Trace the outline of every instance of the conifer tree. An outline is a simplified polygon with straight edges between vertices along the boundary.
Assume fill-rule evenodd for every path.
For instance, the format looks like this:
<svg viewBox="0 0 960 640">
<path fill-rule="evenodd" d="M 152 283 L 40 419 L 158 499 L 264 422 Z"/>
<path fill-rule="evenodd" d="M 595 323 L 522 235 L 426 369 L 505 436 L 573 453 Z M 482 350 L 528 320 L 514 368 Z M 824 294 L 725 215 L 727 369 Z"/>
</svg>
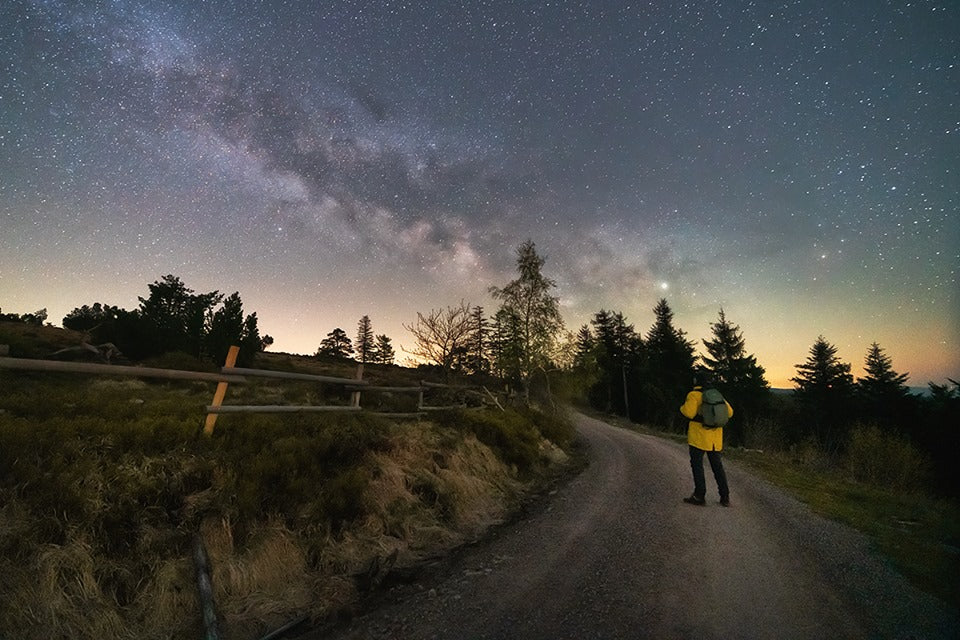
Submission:
<svg viewBox="0 0 960 640">
<path fill-rule="evenodd" d="M 671 425 L 679 425 L 680 420 L 677 408 L 683 401 L 692 384 L 696 357 L 693 343 L 687 339 L 685 332 L 673 326 L 673 313 L 665 299 L 660 299 L 654 309 L 655 321 L 644 341 L 644 351 L 646 358 L 646 370 L 644 376 L 644 395 L 648 403 L 649 418 L 660 424 Z"/>
<path fill-rule="evenodd" d="M 907 427 L 904 423 L 914 405 L 906 384 L 909 375 L 897 373 L 893 368 L 892 360 L 884 351 L 876 341 L 870 347 L 865 358 L 865 376 L 856 381 L 856 392 L 860 402 L 861 415 L 867 419 L 885 426 Z"/>
<path fill-rule="evenodd" d="M 369 316 L 363 315 L 358 323 L 358 331 L 354 346 L 356 358 L 360 363 L 372 362 L 374 358 L 376 346 L 375 341 L 375 336 Z"/>
<path fill-rule="evenodd" d="M 717 323 L 710 324 L 713 335 L 713 340 L 702 340 L 709 355 L 702 356 L 703 363 L 712 376 L 714 381 L 734 408 L 735 417 L 725 430 L 725 438 L 733 445 L 742 444 L 747 423 L 769 405 L 769 385 L 765 377 L 765 369 L 757 363 L 755 356 L 747 354 L 743 335 L 739 326 L 730 322 L 721 307 Z"/>
<path fill-rule="evenodd" d="M 490 337 L 490 322 L 484 317 L 484 310 L 482 306 L 475 306 L 470 313 L 470 329 L 471 333 L 465 346 L 467 353 L 465 365 L 468 371 L 475 374 L 489 373 L 490 365 L 488 354 Z"/>
<path fill-rule="evenodd" d="M 390 338 L 384 334 L 376 335 L 375 346 L 375 363 L 390 365 L 394 363 L 395 356 L 395 352 Z"/>
<path fill-rule="evenodd" d="M 812 426 L 814 433 L 822 445 L 833 449 L 841 444 L 853 412 L 853 381 L 850 364 L 842 362 L 837 355 L 837 348 L 820 335 L 809 351 L 807 362 L 795 365 L 799 375 L 790 379 L 796 384 L 794 395 L 802 409 L 799 425 L 802 432 L 807 425 Z"/>
<path fill-rule="evenodd" d="M 321 343 L 317 353 L 318 355 L 336 358 L 348 358 L 353 355 L 354 351 L 351 340 L 342 328 L 338 327 L 331 331 Z"/>
</svg>

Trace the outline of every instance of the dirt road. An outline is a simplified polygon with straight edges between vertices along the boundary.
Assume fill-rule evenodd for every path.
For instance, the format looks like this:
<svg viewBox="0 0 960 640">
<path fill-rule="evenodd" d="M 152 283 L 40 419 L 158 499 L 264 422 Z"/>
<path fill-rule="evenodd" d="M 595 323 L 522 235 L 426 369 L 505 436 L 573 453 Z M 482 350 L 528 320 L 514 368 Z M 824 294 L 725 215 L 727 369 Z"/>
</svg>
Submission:
<svg viewBox="0 0 960 640">
<path fill-rule="evenodd" d="M 916 590 L 869 551 L 865 539 L 849 529 L 815 516 L 806 507 L 727 462 L 733 507 L 719 507 L 708 468 L 708 488 L 713 494 L 706 508 L 682 504 L 681 498 L 690 493 L 689 464 L 685 446 L 615 428 L 583 416 L 576 416 L 578 429 L 589 446 L 589 466 L 521 521 L 511 525 L 418 584 L 396 589 L 382 606 L 344 627 L 316 637 L 344 639 L 507 639 L 770 638 L 960 638 L 957 612 Z"/>
</svg>

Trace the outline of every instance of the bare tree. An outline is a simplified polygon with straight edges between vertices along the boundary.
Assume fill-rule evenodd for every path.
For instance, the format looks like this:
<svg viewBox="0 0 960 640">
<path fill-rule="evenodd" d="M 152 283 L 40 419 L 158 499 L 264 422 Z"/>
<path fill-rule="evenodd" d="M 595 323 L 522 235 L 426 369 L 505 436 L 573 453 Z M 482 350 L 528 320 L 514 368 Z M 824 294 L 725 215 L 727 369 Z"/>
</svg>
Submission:
<svg viewBox="0 0 960 640">
<path fill-rule="evenodd" d="M 468 344 L 472 334 L 474 326 L 471 320 L 471 310 L 469 305 L 461 301 L 460 305 L 443 309 L 431 310 L 426 316 L 418 311 L 416 324 L 402 326 L 414 335 L 415 344 L 410 353 L 439 366 L 447 373 L 452 371 L 456 358 Z"/>
</svg>

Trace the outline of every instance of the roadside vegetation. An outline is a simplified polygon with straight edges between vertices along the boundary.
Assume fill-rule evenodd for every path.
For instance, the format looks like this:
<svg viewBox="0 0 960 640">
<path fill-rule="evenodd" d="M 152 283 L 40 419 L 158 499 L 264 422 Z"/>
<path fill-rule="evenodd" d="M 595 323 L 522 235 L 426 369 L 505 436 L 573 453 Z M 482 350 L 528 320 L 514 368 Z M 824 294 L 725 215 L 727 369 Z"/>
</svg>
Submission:
<svg viewBox="0 0 960 640">
<path fill-rule="evenodd" d="M 190 548 L 195 535 L 201 534 L 211 558 L 217 606 L 227 638 L 256 638 L 301 614 L 320 620 L 348 612 L 361 596 L 392 572 L 403 571 L 476 537 L 507 516 L 541 481 L 563 465 L 573 441 L 572 427 L 562 416 L 520 407 L 505 410 L 440 412 L 430 420 L 398 422 L 367 414 L 221 415 L 212 439 L 200 435 L 204 405 L 209 403 L 214 385 L 0 371 L 0 575 L 0 637 L 34 638 L 123 637 L 198 637 L 202 634 Z M 233 385 L 234 401 L 297 403 L 318 389 L 296 383 Z M 263 354 L 265 367 L 304 362 L 300 370 L 338 372 L 310 358 Z M 190 356 L 168 357 L 168 361 L 189 364 Z M 414 373 L 397 368 L 400 379 Z"/>
</svg>

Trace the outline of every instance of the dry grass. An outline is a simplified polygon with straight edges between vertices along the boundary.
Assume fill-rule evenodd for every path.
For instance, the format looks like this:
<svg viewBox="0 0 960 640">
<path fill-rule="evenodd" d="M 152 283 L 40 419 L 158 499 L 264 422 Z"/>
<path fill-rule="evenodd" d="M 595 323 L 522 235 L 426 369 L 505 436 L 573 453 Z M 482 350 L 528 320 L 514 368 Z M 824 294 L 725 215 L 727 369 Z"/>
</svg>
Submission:
<svg viewBox="0 0 960 640">
<path fill-rule="evenodd" d="M 236 471 L 216 468 L 209 486 L 184 494 L 175 527 L 153 514 L 158 506 L 140 503 L 128 553 L 110 554 L 89 524 L 96 519 L 68 524 L 61 544 L 31 542 L 37 516 L 21 504 L 16 491 L 6 491 L 0 519 L 0 548 L 8 552 L 0 561 L 0 572 L 6 578 L 0 588 L 0 636 L 27 640 L 57 638 L 192 638 L 202 633 L 192 564 L 189 555 L 190 522 L 197 522 L 211 561 L 217 609 L 225 636 L 238 640 L 258 637 L 303 613 L 318 621 L 349 608 L 363 591 L 374 586 L 393 562 L 405 568 L 476 538 L 491 525 L 502 521 L 525 487 L 515 471 L 473 435 L 430 423 L 393 431 L 388 446 L 369 450 L 357 464 L 369 480 L 364 491 L 362 516 L 341 527 L 305 515 L 294 529 L 287 518 L 271 515 L 238 524 L 224 507 L 224 491 Z M 78 479 L 77 492 L 87 513 L 110 511 L 118 495 L 116 485 L 135 487 L 141 496 L 155 495 L 154 485 L 184 486 L 201 462 L 199 454 L 134 458 L 123 456 L 105 465 L 116 452 L 109 436 L 83 441 L 82 454 L 101 460 Z M 547 441 L 540 444 L 543 458 L 562 463 L 565 454 Z"/>
</svg>

